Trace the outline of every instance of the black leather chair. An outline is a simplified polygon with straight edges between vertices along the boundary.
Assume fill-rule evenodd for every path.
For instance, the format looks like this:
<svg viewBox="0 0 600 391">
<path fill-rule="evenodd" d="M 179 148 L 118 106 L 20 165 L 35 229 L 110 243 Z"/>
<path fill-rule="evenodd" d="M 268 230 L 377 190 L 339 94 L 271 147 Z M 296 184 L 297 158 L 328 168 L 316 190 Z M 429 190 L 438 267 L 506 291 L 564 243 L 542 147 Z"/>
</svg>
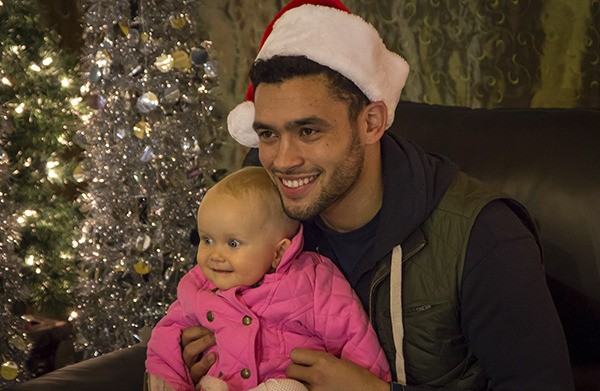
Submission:
<svg viewBox="0 0 600 391">
<path fill-rule="evenodd" d="M 600 109 L 474 109 L 402 103 L 396 113 L 394 131 L 416 142 L 428 151 L 446 155 L 458 164 L 462 170 L 499 188 L 525 205 L 533 215 L 541 236 L 548 284 L 567 337 L 575 382 L 578 390 L 600 390 Z"/>
<path fill-rule="evenodd" d="M 548 282 L 567 336 L 575 381 L 578 391 L 600 390 L 600 110 L 584 109 L 475 109 L 448 107 L 402 102 L 398 107 L 393 131 L 417 142 L 427 151 L 444 154 L 460 165 L 463 171 L 494 185 L 523 203 L 532 213 L 540 231 L 544 251 Z M 32 390 L 56 391 L 83 390 L 142 390 L 145 347 L 138 345 L 133 347 L 63 368 L 14 388 L 21 391 Z"/>
</svg>

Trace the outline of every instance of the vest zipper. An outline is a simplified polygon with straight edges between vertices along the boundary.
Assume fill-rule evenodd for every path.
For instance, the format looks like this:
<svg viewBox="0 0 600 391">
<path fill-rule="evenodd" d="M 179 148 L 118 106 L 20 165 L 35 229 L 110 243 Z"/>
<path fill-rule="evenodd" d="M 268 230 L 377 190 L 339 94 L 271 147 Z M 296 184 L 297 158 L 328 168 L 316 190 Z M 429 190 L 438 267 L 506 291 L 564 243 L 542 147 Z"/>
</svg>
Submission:
<svg viewBox="0 0 600 391">
<path fill-rule="evenodd" d="M 390 271 L 388 268 L 388 270 L 373 282 L 370 288 L 369 297 L 369 317 L 370 323 L 373 323 L 373 314 L 374 310 L 373 305 L 373 294 L 376 288 L 386 277 L 390 275 Z"/>
<path fill-rule="evenodd" d="M 391 265 L 386 272 L 382 274 L 376 279 L 372 282 L 369 293 L 369 319 L 372 324 L 373 318 L 373 314 L 372 316 L 374 310 L 373 305 L 373 296 L 376 288 L 386 277 L 390 275 L 391 269 Z M 424 239 L 420 239 L 416 245 L 403 257 L 402 262 L 406 262 L 425 247 L 427 243 Z M 390 257 L 391 260 L 391 254 Z"/>
<path fill-rule="evenodd" d="M 426 246 L 427 242 L 423 240 L 418 243 L 419 244 L 404 256 L 406 257 L 403 257 L 403 263 L 407 261 L 420 251 Z"/>
</svg>

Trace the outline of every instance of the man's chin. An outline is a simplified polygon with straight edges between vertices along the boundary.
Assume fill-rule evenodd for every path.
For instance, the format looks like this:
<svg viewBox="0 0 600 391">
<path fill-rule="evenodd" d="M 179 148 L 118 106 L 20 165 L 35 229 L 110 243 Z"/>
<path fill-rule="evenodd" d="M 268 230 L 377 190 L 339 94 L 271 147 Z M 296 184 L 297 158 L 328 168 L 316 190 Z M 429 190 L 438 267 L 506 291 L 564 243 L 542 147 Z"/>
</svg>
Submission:
<svg viewBox="0 0 600 391">
<path fill-rule="evenodd" d="M 284 210 L 288 217 L 296 220 L 303 221 L 310 220 L 318 214 L 318 210 L 311 210 L 310 208 L 294 206 L 293 207 L 288 205 L 284 204 Z"/>
</svg>

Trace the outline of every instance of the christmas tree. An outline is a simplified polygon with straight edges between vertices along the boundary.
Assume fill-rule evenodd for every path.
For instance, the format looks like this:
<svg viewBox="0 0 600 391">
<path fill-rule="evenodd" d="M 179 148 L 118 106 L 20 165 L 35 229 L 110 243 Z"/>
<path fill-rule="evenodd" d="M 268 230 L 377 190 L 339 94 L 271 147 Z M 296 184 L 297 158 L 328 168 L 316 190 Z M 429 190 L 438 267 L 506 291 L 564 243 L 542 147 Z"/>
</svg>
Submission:
<svg viewBox="0 0 600 391">
<path fill-rule="evenodd" d="M 174 298 L 178 281 L 195 263 L 196 242 L 192 241 L 197 207 L 206 189 L 223 175 L 219 155 L 223 131 L 215 109 L 213 92 L 217 84 L 217 66 L 211 46 L 194 24 L 202 7 L 193 1 L 94 0 L 83 2 L 85 19 L 84 48 L 82 67 L 84 74 L 83 98 L 94 111 L 81 130 L 78 141 L 85 150 L 85 157 L 76 173 L 88 186 L 77 202 L 85 214 L 78 245 L 81 274 L 73 316 L 77 331 L 76 346 L 88 358 L 139 342 L 142 330 L 152 327 L 161 318 Z"/>
<path fill-rule="evenodd" d="M 11 128 L 11 132 L 5 135 L 4 151 L 10 164 L 10 194 L 15 203 L 16 219 L 11 220 L 11 229 L 15 234 L 14 252 L 23 268 L 24 291 L 29 293 L 28 301 L 34 311 L 57 317 L 66 318 L 67 309 L 72 306 L 72 286 L 76 279 L 72 242 L 81 216 L 73 201 L 78 188 L 72 174 L 77 163 L 79 150 L 75 147 L 71 139 L 78 121 L 76 109 L 71 102 L 79 94 L 75 69 L 77 59 L 60 50 L 60 39 L 56 33 L 40 27 L 41 10 L 35 0 L 0 0 L 0 105 L 4 110 L 5 123 Z"/>
<path fill-rule="evenodd" d="M 24 332 L 24 320 L 20 317 L 23 313 L 26 296 L 22 288 L 23 278 L 21 271 L 21 264 L 14 251 L 14 245 L 19 234 L 13 230 L 16 225 L 16 203 L 10 190 L 11 165 L 8 154 L 4 149 L 9 135 L 12 131 L 12 127 L 4 110 L 0 109 L 0 304 L 0 366 L 0 390 L 16 381 L 21 381 L 29 377 L 26 364 L 31 347 Z"/>
</svg>

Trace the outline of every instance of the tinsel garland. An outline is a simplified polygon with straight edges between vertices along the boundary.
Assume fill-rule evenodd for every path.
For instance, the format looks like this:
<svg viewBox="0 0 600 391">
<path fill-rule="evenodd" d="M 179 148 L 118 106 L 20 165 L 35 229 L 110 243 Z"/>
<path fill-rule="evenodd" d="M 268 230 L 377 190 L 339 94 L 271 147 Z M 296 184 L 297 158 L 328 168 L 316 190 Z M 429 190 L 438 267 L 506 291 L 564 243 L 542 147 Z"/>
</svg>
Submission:
<svg viewBox="0 0 600 391">
<path fill-rule="evenodd" d="M 215 112 L 214 90 L 217 85 L 217 65 L 210 41 L 199 33 L 195 25 L 202 8 L 197 1 L 105 0 L 82 1 L 85 19 L 84 52 L 81 66 L 85 83 L 81 90 L 82 98 L 94 111 L 83 119 L 85 123 L 76 139 L 85 151 L 85 157 L 77 171 L 79 180 L 87 184 L 87 189 L 77 200 L 85 215 L 80 237 L 74 244 L 79 254 L 80 282 L 77 291 L 77 304 L 71 315 L 77 331 L 76 347 L 87 358 L 140 342 L 143 332 L 154 326 L 174 299 L 178 281 L 195 263 L 196 244 L 194 240 L 196 210 L 206 189 L 225 173 L 220 167 L 219 149 L 223 142 L 221 121 Z"/>
</svg>

